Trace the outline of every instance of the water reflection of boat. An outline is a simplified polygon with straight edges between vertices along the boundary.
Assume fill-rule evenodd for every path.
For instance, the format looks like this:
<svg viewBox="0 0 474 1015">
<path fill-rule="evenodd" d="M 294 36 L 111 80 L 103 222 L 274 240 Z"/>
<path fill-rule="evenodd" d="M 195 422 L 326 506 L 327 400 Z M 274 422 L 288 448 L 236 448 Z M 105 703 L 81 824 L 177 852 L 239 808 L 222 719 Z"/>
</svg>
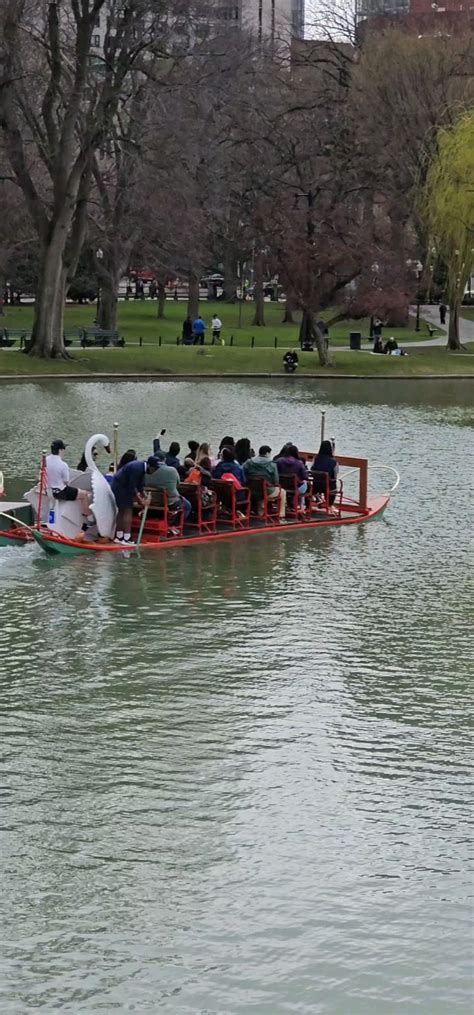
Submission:
<svg viewBox="0 0 474 1015">
<path fill-rule="evenodd" d="M 203 518 L 200 524 L 184 525 L 178 535 L 170 527 L 165 505 L 149 512 L 139 541 L 139 550 L 154 551 L 261 535 L 279 534 L 310 529 L 344 526 L 365 523 L 381 516 L 387 507 L 391 494 L 398 484 L 399 478 L 388 493 L 372 495 L 368 492 L 369 462 L 365 459 L 351 458 L 337 455 L 339 466 L 347 469 L 343 476 L 358 477 L 358 489 L 355 497 L 350 497 L 344 491 L 342 482 L 334 506 L 330 507 L 329 496 L 311 496 L 311 490 L 306 498 L 306 509 L 304 515 L 295 509 L 292 516 L 280 522 L 276 515 L 267 512 L 262 519 L 252 508 L 249 495 L 248 509 L 243 516 L 241 511 L 216 511 L 212 526 Z M 0 533 L 0 545 L 25 543 L 34 539 L 47 554 L 69 556 L 88 553 L 130 553 L 134 550 L 112 542 L 97 542 L 74 538 L 53 530 L 41 520 L 36 528 L 22 524 L 14 524 L 10 529 Z M 133 533 L 136 538 L 140 528 L 140 516 L 136 512 Z M 310 459 L 314 455 L 308 451 L 303 457 Z"/>
</svg>

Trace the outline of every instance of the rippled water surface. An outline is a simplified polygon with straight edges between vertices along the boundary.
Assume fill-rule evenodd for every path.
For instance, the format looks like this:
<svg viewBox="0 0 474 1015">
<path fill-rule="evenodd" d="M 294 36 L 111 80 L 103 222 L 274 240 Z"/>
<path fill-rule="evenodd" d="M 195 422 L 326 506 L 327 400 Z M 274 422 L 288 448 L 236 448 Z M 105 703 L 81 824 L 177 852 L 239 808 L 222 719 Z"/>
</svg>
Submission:
<svg viewBox="0 0 474 1015">
<path fill-rule="evenodd" d="M 66 439 L 73 465 L 87 436 L 121 421 L 121 444 L 147 454 L 156 431 L 166 424 L 170 438 L 216 440 L 228 432 L 277 446 L 292 436 L 304 447 L 316 445 L 322 406 L 341 453 L 363 454 L 401 469 L 402 484 L 384 520 L 364 527 L 264 537 L 128 559 L 48 560 L 33 548 L 0 549 L 0 699 L 2 742 L 0 881 L 1 886 L 0 1011 L 6 1015 L 31 1012 L 233 1015 L 281 1013 L 363 1015 L 419 1012 L 434 1015 L 471 1010 L 472 883 L 468 870 L 470 783 L 469 679 L 473 673 L 472 478 L 474 474 L 473 395 L 471 384 L 344 382 L 325 386 L 296 381 L 294 385 L 56 383 L 0 386 L 1 462 L 10 495 L 35 476 L 39 451 L 54 435 Z"/>
</svg>

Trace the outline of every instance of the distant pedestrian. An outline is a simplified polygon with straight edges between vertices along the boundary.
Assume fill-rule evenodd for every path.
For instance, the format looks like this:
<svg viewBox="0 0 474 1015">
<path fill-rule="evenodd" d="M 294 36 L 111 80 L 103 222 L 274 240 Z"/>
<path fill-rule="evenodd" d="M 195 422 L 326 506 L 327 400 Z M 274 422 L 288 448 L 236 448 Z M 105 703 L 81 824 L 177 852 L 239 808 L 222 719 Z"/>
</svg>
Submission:
<svg viewBox="0 0 474 1015">
<path fill-rule="evenodd" d="M 223 346 L 224 342 L 221 338 L 222 323 L 220 319 L 216 314 L 212 319 L 212 345 L 219 343 Z"/>
<path fill-rule="evenodd" d="M 372 331 L 372 336 L 374 339 L 378 338 L 382 338 L 383 326 L 382 322 L 379 318 L 375 318 Z"/>
<path fill-rule="evenodd" d="M 447 306 L 443 303 L 441 303 L 439 307 L 439 309 L 440 321 L 441 325 L 445 325 L 446 321 L 447 310 Z"/>
<path fill-rule="evenodd" d="M 194 345 L 204 345 L 206 327 L 207 327 L 200 314 L 193 323 Z"/>
</svg>

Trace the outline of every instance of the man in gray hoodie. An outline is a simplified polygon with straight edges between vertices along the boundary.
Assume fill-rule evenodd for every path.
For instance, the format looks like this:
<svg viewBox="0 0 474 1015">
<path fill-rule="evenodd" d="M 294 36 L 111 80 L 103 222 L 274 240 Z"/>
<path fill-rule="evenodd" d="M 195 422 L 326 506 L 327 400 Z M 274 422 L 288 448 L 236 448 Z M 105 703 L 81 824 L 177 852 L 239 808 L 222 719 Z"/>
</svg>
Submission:
<svg viewBox="0 0 474 1015">
<path fill-rule="evenodd" d="M 287 497 L 286 490 L 280 488 L 278 469 L 276 464 L 271 458 L 271 449 L 268 445 L 260 447 L 258 455 L 248 459 L 244 464 L 244 473 L 247 480 L 256 479 L 266 480 L 269 485 L 267 495 L 269 500 L 276 500 L 280 495 L 280 521 L 284 521 L 286 512 L 286 501 Z M 263 501 L 258 504 L 258 513 L 263 515 Z"/>
</svg>

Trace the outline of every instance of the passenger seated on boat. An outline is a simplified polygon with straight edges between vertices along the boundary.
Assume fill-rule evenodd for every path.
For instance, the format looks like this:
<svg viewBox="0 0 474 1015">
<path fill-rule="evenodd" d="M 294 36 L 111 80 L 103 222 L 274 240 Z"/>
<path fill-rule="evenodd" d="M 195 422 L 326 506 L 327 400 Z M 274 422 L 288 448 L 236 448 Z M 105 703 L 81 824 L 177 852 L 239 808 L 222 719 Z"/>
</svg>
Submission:
<svg viewBox="0 0 474 1015">
<path fill-rule="evenodd" d="M 77 470 L 82 472 L 91 471 L 88 466 L 85 455 L 85 451 L 84 451 L 79 462 L 77 466 Z M 98 453 L 95 445 L 92 449 L 92 456 L 95 462 L 98 456 Z"/>
<path fill-rule="evenodd" d="M 230 436 L 225 436 L 221 441 L 219 446 L 218 456 L 220 460 L 222 457 L 222 451 L 224 447 L 230 448 L 235 451 L 235 443 L 234 438 Z"/>
<path fill-rule="evenodd" d="M 318 454 L 315 457 L 310 470 L 313 475 L 313 492 L 326 495 L 327 487 L 324 474 L 329 477 L 329 503 L 331 507 L 334 503 L 336 498 L 337 486 L 337 478 L 339 467 L 336 458 L 334 457 L 332 443 L 328 440 L 324 440 L 321 444 Z"/>
<path fill-rule="evenodd" d="M 203 465 L 203 468 L 211 470 L 213 464 L 217 464 L 217 459 L 213 460 L 212 450 L 209 443 L 205 442 L 200 445 L 196 455 L 196 465 Z"/>
<path fill-rule="evenodd" d="M 235 449 L 235 455 L 237 462 L 243 466 L 247 461 L 255 455 L 254 451 L 251 447 L 250 440 L 247 438 L 241 438 L 236 442 Z"/>
<path fill-rule="evenodd" d="M 185 459 L 185 466 L 188 462 L 188 468 L 186 478 L 186 482 L 196 483 L 196 484 L 206 488 L 212 479 L 212 466 L 209 458 L 203 457 L 198 465 L 190 459 Z"/>
<path fill-rule="evenodd" d="M 271 460 L 271 448 L 266 445 L 260 447 L 258 455 L 247 460 L 244 465 L 244 473 L 246 482 L 251 482 L 252 479 L 261 479 L 266 481 L 268 485 L 267 497 L 269 501 L 276 500 L 280 497 L 280 518 L 284 520 L 286 512 L 286 490 L 282 489 L 279 482 L 279 475 L 277 466 L 275 462 Z M 259 515 L 263 515 L 263 503 L 261 500 L 258 505 L 257 510 Z"/>
<path fill-rule="evenodd" d="M 175 468 L 178 472 L 181 479 L 184 479 L 185 474 L 185 470 L 178 457 L 180 450 L 180 446 L 178 442 L 175 441 L 170 444 L 168 452 L 164 453 L 164 460 L 166 465 Z M 159 436 L 153 440 L 153 454 L 158 455 L 162 453 Z"/>
<path fill-rule="evenodd" d="M 178 471 L 172 466 L 166 464 L 166 457 L 164 452 L 159 452 L 154 456 L 157 462 L 157 468 L 151 476 L 147 477 L 146 489 L 153 494 L 153 490 L 165 490 L 167 494 L 170 509 L 183 507 L 185 521 L 191 513 L 191 504 L 187 499 L 181 496 L 178 490 L 178 485 L 180 481 L 180 477 Z"/>
<path fill-rule="evenodd" d="M 234 476 L 243 488 L 245 484 L 245 477 L 243 468 L 235 459 L 235 452 L 231 447 L 223 446 L 221 453 L 221 459 L 211 472 L 214 479 L 219 479 L 223 478 L 225 474 Z"/>
<path fill-rule="evenodd" d="M 126 464 L 114 475 L 111 486 L 118 507 L 116 536 L 115 541 L 121 543 L 131 543 L 131 532 L 134 500 L 137 500 L 140 506 L 144 507 L 146 500 L 144 493 L 145 482 L 148 482 L 158 467 L 159 463 L 156 456 L 150 456 L 146 462 L 142 460 L 135 460 Z"/>
<path fill-rule="evenodd" d="M 292 445 L 291 441 L 285 443 L 279 452 L 274 456 L 273 461 L 276 463 L 279 458 L 285 457 L 286 454 L 288 450 Z"/>
<path fill-rule="evenodd" d="M 236 490 L 236 496 L 237 502 L 244 501 L 246 498 L 243 488 L 245 487 L 245 476 L 243 468 L 239 463 L 235 461 L 235 452 L 231 447 L 223 446 L 221 453 L 221 460 L 218 464 L 212 471 L 212 478 L 218 480 L 223 479 L 234 483 Z"/>
<path fill-rule="evenodd" d="M 126 465 L 133 461 L 137 461 L 137 452 L 133 449 L 128 449 L 122 456 L 119 461 L 117 467 L 117 472 Z"/>
<path fill-rule="evenodd" d="M 192 440 L 188 440 L 188 447 L 189 451 L 186 457 L 192 459 L 194 463 L 196 460 L 196 456 L 200 446 L 199 442 Z"/>
<path fill-rule="evenodd" d="M 300 509 L 304 511 L 304 496 L 308 490 L 308 474 L 305 466 L 299 457 L 299 453 L 298 449 L 293 443 L 287 446 L 285 454 L 276 460 L 279 476 L 296 476 L 298 481 L 298 492 L 300 500 Z"/>
</svg>

